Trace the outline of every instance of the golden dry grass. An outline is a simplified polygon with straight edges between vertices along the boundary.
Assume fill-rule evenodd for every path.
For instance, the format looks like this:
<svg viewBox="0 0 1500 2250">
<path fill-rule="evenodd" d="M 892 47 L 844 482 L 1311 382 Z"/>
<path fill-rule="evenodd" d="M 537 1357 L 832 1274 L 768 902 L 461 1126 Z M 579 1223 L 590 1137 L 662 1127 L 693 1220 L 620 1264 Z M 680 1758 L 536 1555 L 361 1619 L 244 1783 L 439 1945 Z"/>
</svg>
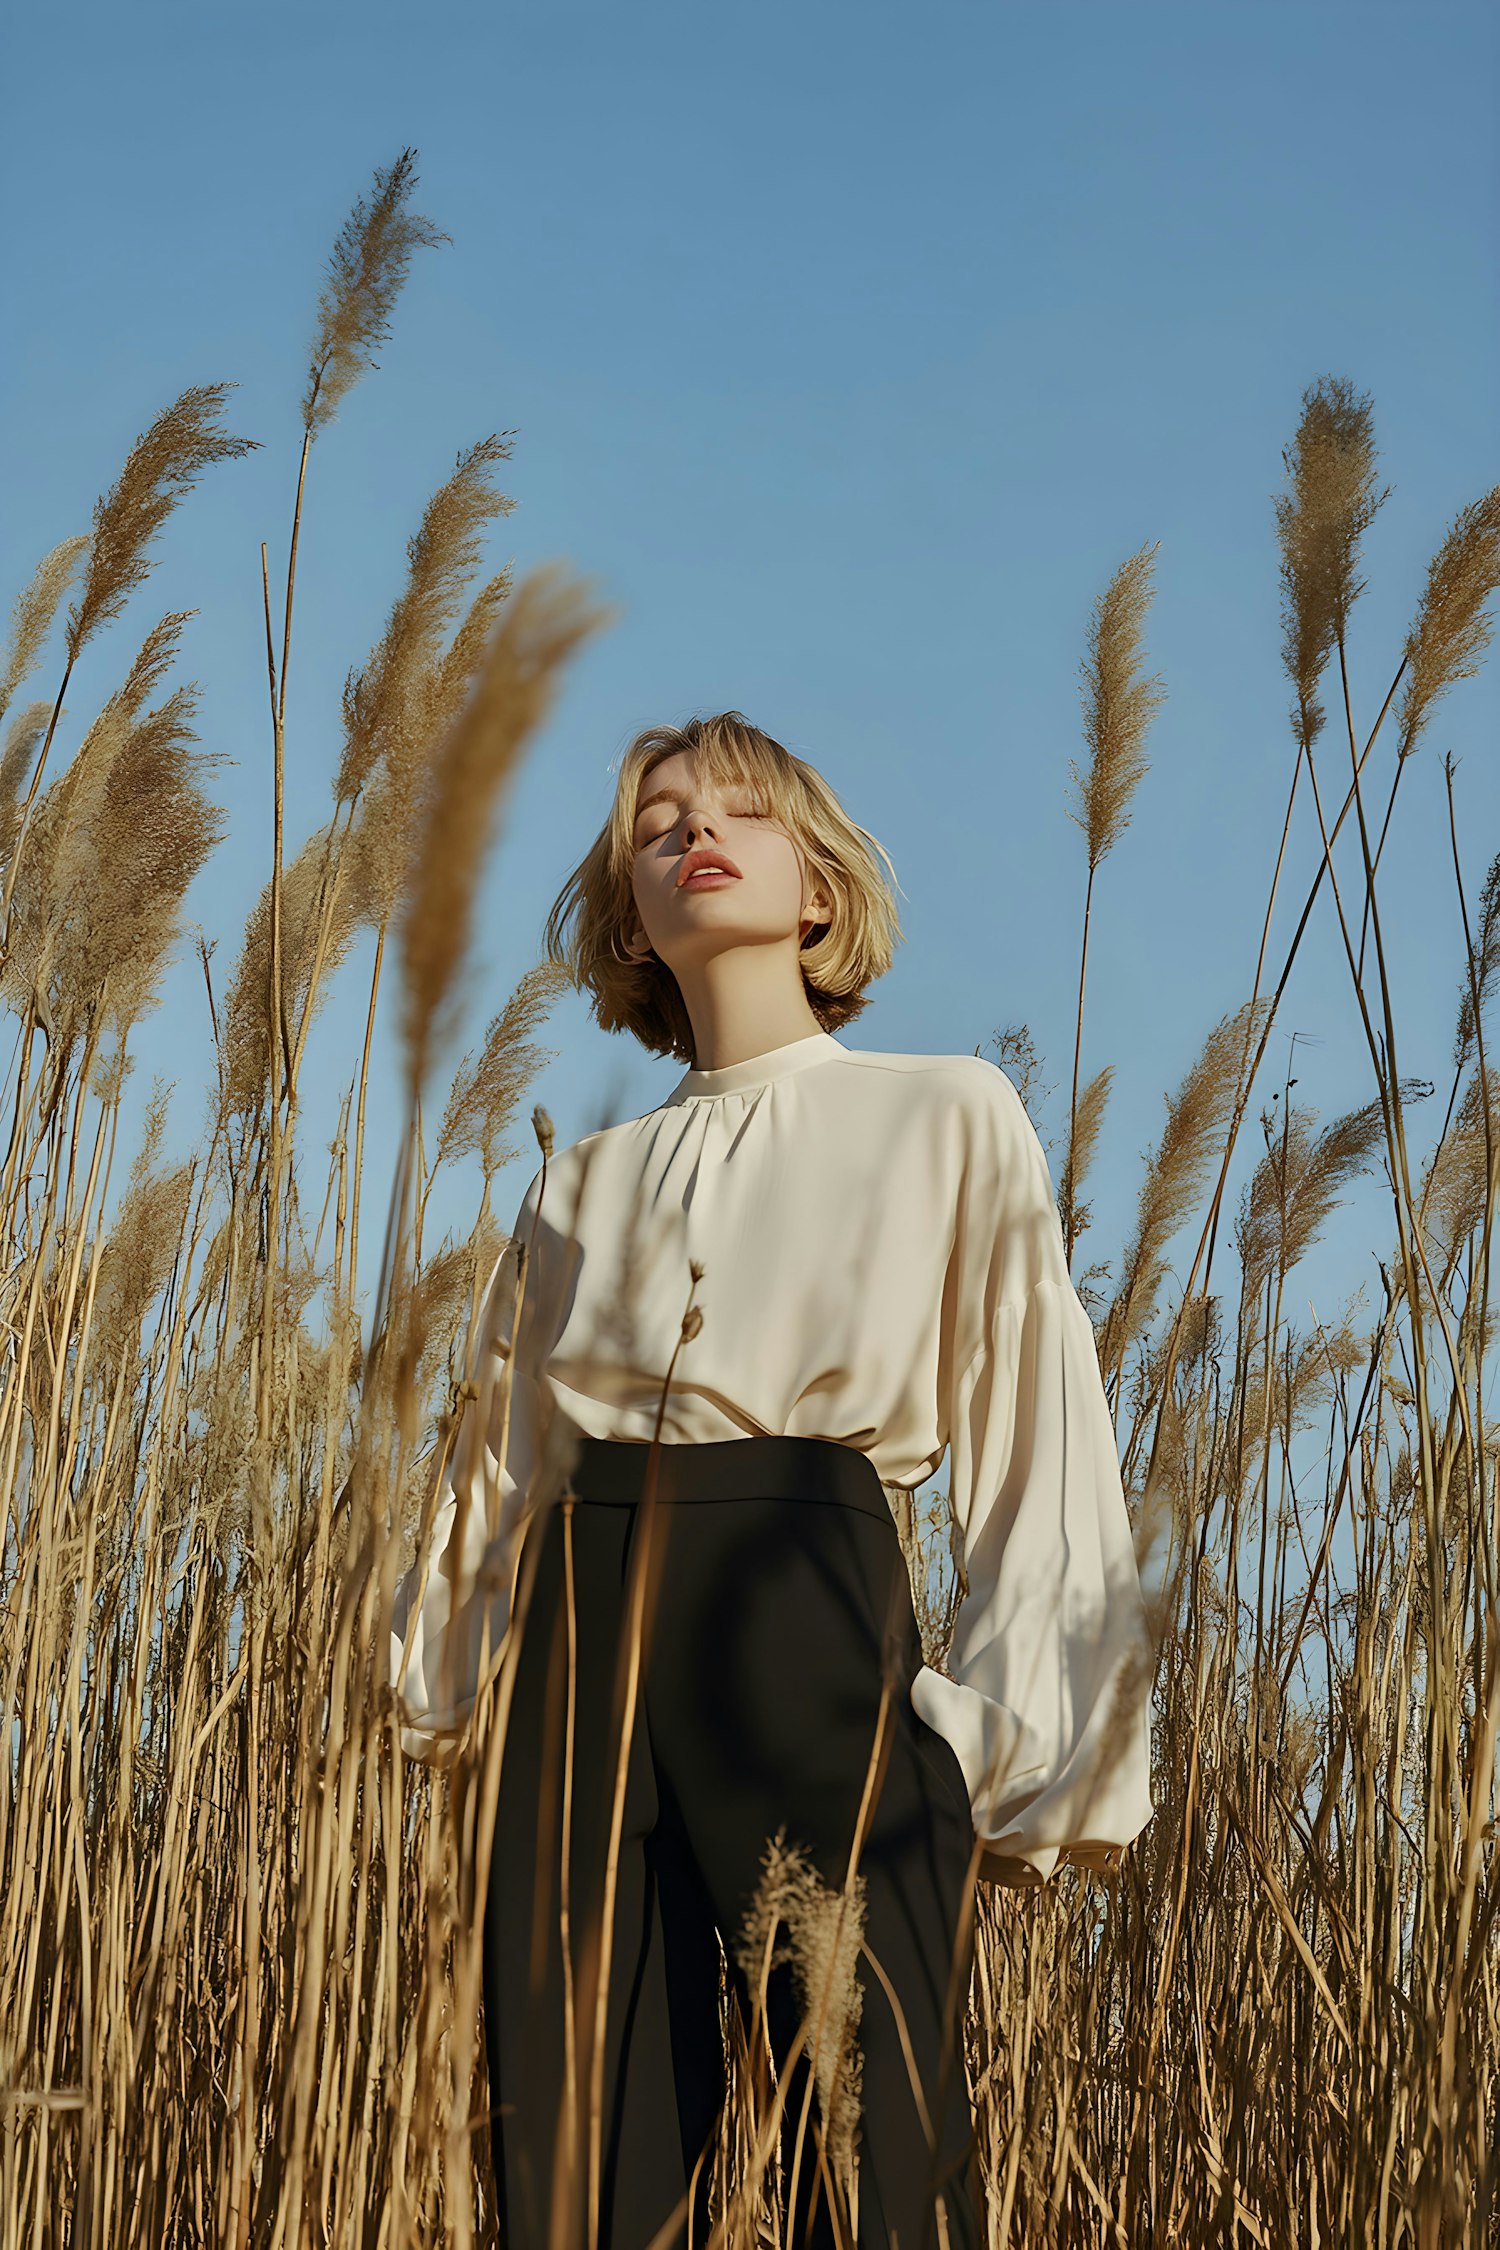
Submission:
<svg viewBox="0 0 1500 2250">
<path fill-rule="evenodd" d="M 409 583 L 344 702 L 345 744 L 327 823 L 282 867 L 280 783 L 296 545 L 309 451 L 391 313 L 411 249 L 439 237 L 408 212 L 409 150 L 339 235 L 311 359 L 279 659 L 266 606 L 277 853 L 226 994 L 212 988 L 218 1094 L 192 1162 L 164 1161 L 162 1098 L 148 1098 L 138 1159 L 115 1189 L 132 1034 L 178 938 L 182 895 L 218 835 L 186 689 L 164 690 L 185 620 L 165 617 L 44 788 L 74 659 L 147 578 L 151 537 L 208 464 L 245 450 L 213 423 L 226 385 L 188 391 L 140 440 L 87 538 L 60 541 L 17 601 L 4 677 L 10 703 L 41 664 L 75 576 L 57 694 L 19 706 L 0 761 L 0 988 L 18 1026 L 5 1094 L 0 1684 L 10 1753 L 0 1774 L 0 2245 L 461 2245 L 494 2241 L 478 2026 L 478 1917 L 512 1670 L 498 1658 L 465 1751 L 432 1769 L 405 1763 L 385 1666 L 396 1575 L 425 1548 L 438 1476 L 473 1406 L 464 1338 L 503 1243 L 489 1201 L 559 980 L 534 967 L 453 1075 L 429 1160 L 421 1112 L 455 1010 L 487 834 L 570 657 L 604 616 L 558 571 L 470 586 L 501 441 L 471 447 L 408 548 Z M 1282 848 L 1304 769 L 1326 853 L 1271 991 L 1264 988 L 1283 859 L 1275 860 L 1250 995 L 1226 1009 L 1170 1099 L 1122 1258 L 1087 1275 L 1141 1549 L 1155 1576 L 1157 1813 L 1116 1874 L 1066 1868 L 1040 1891 L 980 1885 L 965 2033 L 994 2245 L 1473 2244 L 1495 2237 L 1500 1918 L 1494 1791 L 1500 1700 L 1500 1466 L 1483 1400 L 1498 1154 L 1486 1022 L 1499 950 L 1500 858 L 1474 887 L 1453 816 L 1455 896 L 1464 912 L 1451 1082 L 1433 1145 L 1410 1145 L 1376 878 L 1399 779 L 1438 698 L 1480 661 L 1500 556 L 1500 493 L 1466 507 L 1440 546 L 1398 672 L 1363 743 L 1353 725 L 1345 636 L 1375 496 L 1370 402 L 1332 381 L 1308 391 L 1278 512 L 1295 753 Z M 830 1895 L 772 1838 L 756 1916 L 726 1939 L 759 1974 L 780 1944 L 798 1961 L 831 2132 L 804 2111 L 796 2164 L 846 2170 L 858 2097 L 859 1871 Z M 1371 1057 L 1371 1101 L 1328 1124 L 1286 1100 L 1231 1214 L 1228 1184 L 1268 1037 L 1325 875 Z M 1150 549 L 1124 565 L 1096 607 L 1086 665 L 1088 898 L 1145 765 L 1155 687 L 1140 671 Z M 725 2008 L 733 2096 L 713 2157 L 724 2241 L 779 2241 L 781 2098 L 749 2028 Z M 387 930 L 400 936 L 407 1126 L 372 1306 L 356 1290 L 365 1108 Z M 331 1165 L 298 1142 L 298 1078 L 320 1002 L 359 932 L 374 933 L 374 967 Z M 1287 1282 L 1363 1174 L 1382 1296 L 1298 1327 Z M 556 2239 L 571 2243 L 597 2208 L 596 1930 L 577 1930 L 580 2111 Z M 956 1580 L 941 1497 L 901 1521 L 930 1660 L 939 1661 Z M 1085 941 L 1061 1182 L 1072 1242 L 1114 1065 L 1082 1084 Z M 433 1177 L 477 1157 L 483 1189 L 466 1239 L 425 1241 Z M 1383 719 L 1405 686 L 1380 837 L 1365 812 Z M 1334 659 L 1350 771 L 1314 763 Z M 1357 901 L 1339 887 L 1332 846 L 1351 809 L 1359 841 Z M 1022 1028 L 1001 1059 L 1036 1061 Z"/>
</svg>

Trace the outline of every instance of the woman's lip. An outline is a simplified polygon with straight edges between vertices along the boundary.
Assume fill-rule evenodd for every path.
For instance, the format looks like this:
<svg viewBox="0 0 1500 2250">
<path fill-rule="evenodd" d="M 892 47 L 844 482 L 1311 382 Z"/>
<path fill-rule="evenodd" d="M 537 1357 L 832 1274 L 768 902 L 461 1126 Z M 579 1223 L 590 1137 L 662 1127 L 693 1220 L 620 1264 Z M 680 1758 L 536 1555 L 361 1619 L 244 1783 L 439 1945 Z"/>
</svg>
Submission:
<svg viewBox="0 0 1500 2250">
<path fill-rule="evenodd" d="M 711 887 L 736 881 L 739 877 L 714 869 L 700 871 L 689 877 L 679 884 L 678 888 L 688 888 Z"/>
</svg>

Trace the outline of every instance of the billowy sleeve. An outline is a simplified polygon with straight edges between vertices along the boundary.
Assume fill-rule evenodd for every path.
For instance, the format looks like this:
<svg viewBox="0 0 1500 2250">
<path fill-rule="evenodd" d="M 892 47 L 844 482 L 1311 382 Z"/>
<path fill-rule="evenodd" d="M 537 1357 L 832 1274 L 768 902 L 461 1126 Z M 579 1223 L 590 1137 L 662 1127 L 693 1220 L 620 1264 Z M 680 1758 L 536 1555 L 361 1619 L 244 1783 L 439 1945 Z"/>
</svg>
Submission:
<svg viewBox="0 0 1500 2250">
<path fill-rule="evenodd" d="M 540 1245 L 533 1230 L 540 1172 L 526 1189 L 513 1233 L 491 1274 L 467 1356 L 468 1395 L 440 1492 L 431 1539 L 397 1589 L 389 1666 L 401 1709 L 403 1748 L 410 1757 L 430 1760 L 453 1748 L 467 1726 L 481 1683 L 498 1665 L 508 1620 L 516 1553 L 549 1419 L 542 1388 Z M 531 1249 L 519 1325 L 521 1348 L 513 1350 L 521 1244 Z"/>
<path fill-rule="evenodd" d="M 1110 1868 L 1151 1817 L 1149 1698 L 1153 1654 L 1113 1428 L 1090 1318 L 1070 1278 L 1047 1160 L 1018 1093 L 1003 1072 L 985 1063 L 973 1149 L 958 1213 L 948 1358 L 950 1493 L 967 1579 L 944 1671 L 922 1666 L 911 1687 L 913 1706 L 952 1744 L 968 1783 L 983 1877 L 1021 1887 L 1047 1881 L 1061 1861 Z"/>
</svg>

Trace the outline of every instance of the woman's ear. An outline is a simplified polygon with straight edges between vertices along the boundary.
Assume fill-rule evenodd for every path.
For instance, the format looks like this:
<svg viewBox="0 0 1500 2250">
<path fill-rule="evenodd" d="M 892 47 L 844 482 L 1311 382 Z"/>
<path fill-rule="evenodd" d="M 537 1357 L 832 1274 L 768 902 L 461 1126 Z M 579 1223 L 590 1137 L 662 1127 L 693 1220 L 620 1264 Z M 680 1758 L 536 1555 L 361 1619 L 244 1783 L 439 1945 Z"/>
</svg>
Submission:
<svg viewBox="0 0 1500 2250">
<path fill-rule="evenodd" d="M 656 957 L 643 927 L 638 920 L 632 920 L 624 939 L 622 949 L 626 958 L 639 962 Z"/>
<path fill-rule="evenodd" d="M 825 892 L 820 888 L 814 892 L 812 900 L 804 906 L 801 918 L 804 939 L 817 926 L 830 924 L 832 919 L 832 905 Z"/>
</svg>

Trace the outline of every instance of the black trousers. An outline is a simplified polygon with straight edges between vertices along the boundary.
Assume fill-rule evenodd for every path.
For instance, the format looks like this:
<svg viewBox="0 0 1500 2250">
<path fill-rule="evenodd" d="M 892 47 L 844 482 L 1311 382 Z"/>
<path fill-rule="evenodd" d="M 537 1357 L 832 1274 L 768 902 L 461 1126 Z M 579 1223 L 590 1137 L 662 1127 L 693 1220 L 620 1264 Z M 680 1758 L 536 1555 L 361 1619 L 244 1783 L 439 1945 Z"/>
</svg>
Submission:
<svg viewBox="0 0 1500 2250">
<path fill-rule="evenodd" d="M 604 2250 L 695 2249 L 709 2238 L 708 2184 L 725 2100 L 720 1937 L 731 1999 L 750 2026 L 755 1986 L 735 1950 L 773 1838 L 800 1852 L 834 1913 L 859 1832 L 858 2000 L 853 2014 L 857 2233 L 818 2159 L 819 2074 L 808 2058 L 820 2013 L 825 2059 L 838 2021 L 794 1948 L 779 1944 L 757 2036 L 785 2086 L 779 2190 L 789 2243 L 940 2250 L 939 2193 L 951 2250 L 978 2250 L 984 2235 L 962 2036 L 972 1954 L 971 1809 L 952 1748 L 912 1710 L 907 1689 L 921 1657 L 908 1573 L 889 1505 L 869 1457 L 832 1441 L 766 1436 L 666 1447 L 584 1438 L 568 1491 L 527 1525 L 516 1582 L 516 1650 L 485 1917 L 485 2031 L 503 2250 Z M 602 2050 L 594 2039 L 600 1987 L 607 1993 Z M 808 2042 L 789 2074 L 785 2062 L 799 2028 Z M 786 2202 L 800 2125 L 796 2201 Z"/>
</svg>

